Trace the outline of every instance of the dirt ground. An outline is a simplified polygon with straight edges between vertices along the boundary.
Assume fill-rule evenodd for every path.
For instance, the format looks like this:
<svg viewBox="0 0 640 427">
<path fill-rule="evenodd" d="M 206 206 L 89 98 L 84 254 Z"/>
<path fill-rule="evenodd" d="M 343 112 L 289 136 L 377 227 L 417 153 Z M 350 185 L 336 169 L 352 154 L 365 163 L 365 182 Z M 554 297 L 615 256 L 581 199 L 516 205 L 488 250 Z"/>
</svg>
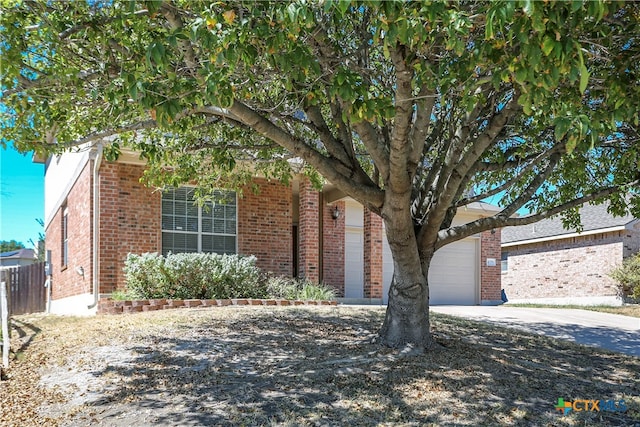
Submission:
<svg viewBox="0 0 640 427">
<path fill-rule="evenodd" d="M 385 314 L 381 308 L 319 307 L 228 307 L 209 309 L 184 309 L 128 315 L 81 318 L 37 315 L 16 317 L 12 345 L 15 352 L 4 381 L 0 381 L 0 426 L 147 426 L 280 425 L 284 426 L 383 425 L 560 425 L 640 425 L 640 359 L 439 315 L 433 315 L 432 330 L 441 347 L 425 355 L 411 356 L 384 348 L 372 342 Z M 565 416 L 553 408 L 560 397 L 567 401 L 578 399 L 625 400 L 626 412 L 572 412 Z"/>
</svg>

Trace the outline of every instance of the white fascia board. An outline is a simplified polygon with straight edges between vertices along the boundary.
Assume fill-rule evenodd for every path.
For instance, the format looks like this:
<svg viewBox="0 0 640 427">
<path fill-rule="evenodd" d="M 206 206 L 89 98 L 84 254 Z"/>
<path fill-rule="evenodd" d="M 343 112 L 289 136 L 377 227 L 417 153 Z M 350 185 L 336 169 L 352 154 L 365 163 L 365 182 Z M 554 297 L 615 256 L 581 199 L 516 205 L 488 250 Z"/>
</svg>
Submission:
<svg viewBox="0 0 640 427">
<path fill-rule="evenodd" d="M 59 208 L 63 204 L 72 188 L 89 160 L 95 157 L 94 149 L 87 148 L 73 152 L 67 152 L 55 157 L 51 162 L 45 174 L 45 230 L 50 224 Z"/>
<path fill-rule="evenodd" d="M 628 229 L 632 230 L 633 229 L 637 226 L 636 225 L 640 223 L 640 219 L 634 219 L 625 225 L 625 228 Z"/>
<path fill-rule="evenodd" d="M 476 202 L 470 203 L 472 204 L 462 206 L 458 208 L 458 212 L 469 212 L 481 214 L 487 214 L 492 215 L 501 211 L 502 209 L 496 206 L 486 203 Z"/>
<path fill-rule="evenodd" d="M 587 231 L 579 233 L 577 232 L 558 235 L 539 238 L 524 240 L 517 241 L 506 243 L 501 244 L 502 247 L 510 247 L 530 244 L 543 242 L 560 240 L 569 238 L 585 236 L 603 233 L 613 232 L 618 231 L 623 231 L 627 229 L 626 225 L 597 229 Z"/>
<path fill-rule="evenodd" d="M 120 155 L 116 162 L 119 163 L 138 165 L 146 165 L 147 163 L 146 159 L 141 158 L 141 153 L 137 151 L 125 148 L 120 149 Z"/>
</svg>

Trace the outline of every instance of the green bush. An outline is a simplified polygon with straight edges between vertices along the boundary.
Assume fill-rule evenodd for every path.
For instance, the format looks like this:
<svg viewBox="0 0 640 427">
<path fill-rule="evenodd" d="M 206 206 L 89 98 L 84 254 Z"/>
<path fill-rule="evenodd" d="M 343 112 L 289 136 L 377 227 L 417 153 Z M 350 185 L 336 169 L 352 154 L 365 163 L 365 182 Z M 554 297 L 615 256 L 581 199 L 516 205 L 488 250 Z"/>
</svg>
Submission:
<svg viewBox="0 0 640 427">
<path fill-rule="evenodd" d="M 170 254 L 165 257 L 156 254 L 146 253 L 141 255 L 129 254 L 126 260 L 124 269 L 126 284 L 126 291 L 117 291 L 111 296 L 115 299 L 218 299 L 241 298 L 273 298 L 311 300 L 335 299 L 335 293 L 332 288 L 307 281 L 284 277 L 265 277 L 261 275 L 254 256 L 223 255 L 199 253 Z"/>
<path fill-rule="evenodd" d="M 127 292 L 133 299 L 148 299 L 163 298 L 166 290 L 167 279 L 162 273 L 162 267 L 164 264 L 165 259 L 157 254 L 147 253 L 141 255 L 129 254 L 126 259 L 124 269 Z"/>
<path fill-rule="evenodd" d="M 619 283 L 621 293 L 625 296 L 630 296 L 635 299 L 640 299 L 640 253 L 624 260 L 622 264 L 611 272 L 610 276 Z"/>
<path fill-rule="evenodd" d="M 124 266 L 127 294 L 137 299 L 153 299 L 157 298 L 190 299 L 263 298 L 266 294 L 264 285 L 260 279 L 260 272 L 256 265 L 256 258 L 252 256 L 248 257 L 199 253 L 170 254 L 165 257 L 149 253 L 141 255 L 129 254 Z"/>
<path fill-rule="evenodd" d="M 335 292 L 332 288 L 325 286 L 327 285 L 319 284 L 305 283 L 301 288 L 298 293 L 297 299 L 306 300 L 330 300 L 335 298 Z"/>
<path fill-rule="evenodd" d="M 134 300 L 138 298 L 136 298 L 127 292 L 125 291 L 119 290 L 115 290 L 117 291 L 112 292 L 110 296 L 111 300 L 121 301 Z"/>
<path fill-rule="evenodd" d="M 285 299 L 292 300 L 297 299 L 297 294 L 299 285 L 295 278 L 280 276 L 274 276 L 267 279 L 266 288 L 267 295 L 272 298 Z"/>
<path fill-rule="evenodd" d="M 279 276 L 277 277 L 271 277 L 267 279 L 266 291 L 271 298 L 280 298 L 292 300 L 329 300 L 335 298 L 335 291 L 331 288 L 322 284 L 315 284 L 307 280 L 298 280 L 294 278 L 290 278 Z"/>
</svg>

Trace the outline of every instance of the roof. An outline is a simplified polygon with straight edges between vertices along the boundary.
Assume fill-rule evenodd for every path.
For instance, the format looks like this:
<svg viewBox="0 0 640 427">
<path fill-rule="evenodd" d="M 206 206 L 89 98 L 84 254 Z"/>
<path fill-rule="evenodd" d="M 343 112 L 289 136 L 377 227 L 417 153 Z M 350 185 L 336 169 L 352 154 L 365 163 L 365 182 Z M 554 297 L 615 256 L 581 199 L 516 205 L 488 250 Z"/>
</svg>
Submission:
<svg viewBox="0 0 640 427">
<path fill-rule="evenodd" d="M 1 253 L 0 254 L 0 259 L 33 259 L 37 258 L 34 249 L 19 249 L 17 250 Z"/>
<path fill-rule="evenodd" d="M 544 240 L 577 233 L 576 229 L 564 229 L 560 215 L 552 218 L 548 218 L 532 224 L 512 227 L 506 227 L 502 229 L 502 244 L 535 240 Z M 605 231 L 611 231 L 607 229 L 624 227 L 630 223 L 637 219 L 629 214 L 622 217 L 615 217 L 607 211 L 609 203 L 605 203 L 598 205 L 583 205 L 580 209 L 581 223 L 583 227 L 581 234 L 597 232 L 598 230 Z"/>
<path fill-rule="evenodd" d="M 460 207 L 457 211 L 458 213 L 466 211 L 470 211 L 480 213 L 485 213 L 491 215 L 501 211 L 500 207 L 485 202 L 479 201 L 481 202 L 474 202 L 464 206 Z"/>
</svg>

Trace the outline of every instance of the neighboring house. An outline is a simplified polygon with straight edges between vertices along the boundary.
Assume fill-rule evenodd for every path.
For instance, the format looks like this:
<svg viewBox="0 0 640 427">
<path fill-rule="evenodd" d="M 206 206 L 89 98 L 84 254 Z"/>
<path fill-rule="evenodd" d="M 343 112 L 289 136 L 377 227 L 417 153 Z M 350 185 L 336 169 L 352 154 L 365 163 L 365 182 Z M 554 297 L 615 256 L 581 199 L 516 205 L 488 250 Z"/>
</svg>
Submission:
<svg viewBox="0 0 640 427">
<path fill-rule="evenodd" d="M 7 252 L 0 253 L 0 266 L 4 267 L 7 266 L 21 266 L 33 264 L 38 262 L 37 255 L 33 249 L 19 249 Z"/>
<path fill-rule="evenodd" d="M 335 287 L 339 296 L 351 301 L 386 303 L 393 267 L 381 219 L 328 184 L 321 192 L 313 189 L 308 180 L 298 177 L 288 185 L 262 178 L 253 179 L 260 191 L 256 194 L 247 189 L 240 198 L 231 192 L 211 209 L 198 208 L 191 201 L 192 188 L 183 187 L 162 193 L 143 186 L 139 181 L 146 166 L 136 153 L 124 152 L 117 162 L 106 162 L 96 148 L 47 158 L 45 172 L 45 214 L 46 248 L 51 254 L 52 275 L 51 306 L 54 313 L 94 313 L 96 301 L 125 286 L 123 264 L 128 253 L 205 251 L 256 255 L 259 268 L 278 275 L 303 277 Z M 482 233 L 447 246 L 436 252 L 430 278 L 431 304 L 500 304 L 500 266 L 496 261 L 500 255 L 500 230 Z M 461 210 L 454 222 L 462 223 L 493 214 L 496 208 L 482 202 Z"/>
<path fill-rule="evenodd" d="M 609 272 L 626 258 L 640 251 L 640 220 L 631 216 L 615 217 L 607 212 L 608 203 L 597 205 L 584 205 L 580 210 L 583 229 L 581 233 L 564 229 L 560 218 L 556 217 L 525 226 L 507 227 L 502 230 L 502 286 L 510 302 L 527 302 L 561 304 L 617 304 L 621 302 L 615 281 L 609 277 Z"/>
</svg>

